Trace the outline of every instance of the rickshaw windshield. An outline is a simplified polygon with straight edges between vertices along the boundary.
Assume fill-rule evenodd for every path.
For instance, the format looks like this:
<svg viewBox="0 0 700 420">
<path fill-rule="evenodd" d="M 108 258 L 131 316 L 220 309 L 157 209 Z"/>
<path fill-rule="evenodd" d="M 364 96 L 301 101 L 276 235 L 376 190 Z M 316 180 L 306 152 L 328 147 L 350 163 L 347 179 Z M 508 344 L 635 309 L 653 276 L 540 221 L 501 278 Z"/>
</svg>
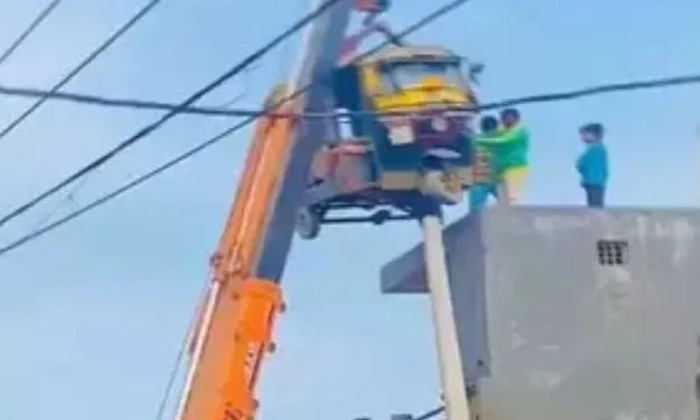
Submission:
<svg viewBox="0 0 700 420">
<path fill-rule="evenodd" d="M 463 87 L 463 80 L 458 61 L 406 61 L 402 62 L 388 63 L 382 66 L 381 73 L 382 75 L 383 87 L 393 91 L 415 87 L 422 83 L 426 77 L 438 77 L 444 80 L 446 84 L 459 87 Z"/>
</svg>

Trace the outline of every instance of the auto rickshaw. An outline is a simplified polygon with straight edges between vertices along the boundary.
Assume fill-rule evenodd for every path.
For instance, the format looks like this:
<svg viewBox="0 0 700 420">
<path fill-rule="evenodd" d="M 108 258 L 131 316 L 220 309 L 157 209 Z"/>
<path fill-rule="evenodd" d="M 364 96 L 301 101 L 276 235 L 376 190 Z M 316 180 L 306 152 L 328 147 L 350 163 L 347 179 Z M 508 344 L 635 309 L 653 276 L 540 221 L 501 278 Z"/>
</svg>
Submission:
<svg viewBox="0 0 700 420">
<path fill-rule="evenodd" d="M 359 209 L 375 213 L 365 219 L 378 224 L 390 218 L 395 209 L 409 219 L 417 195 L 431 195 L 447 205 L 457 203 L 472 181 L 473 144 L 471 140 L 472 108 L 478 103 L 471 86 L 472 78 L 463 76 L 462 59 L 447 49 L 437 47 L 394 45 L 338 68 L 333 79 L 335 109 L 347 111 L 346 120 L 338 123 L 338 137 L 326 144 L 316 153 L 309 175 L 306 199 L 297 219 L 297 232 L 303 239 L 312 239 L 318 235 L 321 224 L 342 221 L 328 217 L 330 210 Z M 349 130 L 346 136 L 339 134 L 344 127 Z M 351 221 L 361 221 L 363 218 L 345 218 Z"/>
</svg>

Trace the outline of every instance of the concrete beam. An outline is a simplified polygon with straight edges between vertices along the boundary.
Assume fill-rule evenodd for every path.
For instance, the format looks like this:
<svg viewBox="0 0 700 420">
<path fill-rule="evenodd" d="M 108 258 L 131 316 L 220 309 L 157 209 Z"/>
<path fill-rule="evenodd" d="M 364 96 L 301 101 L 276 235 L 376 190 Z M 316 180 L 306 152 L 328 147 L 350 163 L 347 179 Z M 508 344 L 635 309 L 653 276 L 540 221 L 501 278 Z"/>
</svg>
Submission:
<svg viewBox="0 0 700 420">
<path fill-rule="evenodd" d="M 462 274 L 460 266 L 464 259 L 464 249 L 468 243 L 476 244 L 481 238 L 470 238 L 469 235 L 480 235 L 485 226 L 494 226 L 500 223 L 509 223 L 516 229 L 525 228 L 539 220 L 548 220 L 549 225 L 558 221 L 562 223 L 561 228 L 566 229 L 566 223 L 605 223 L 612 223 L 620 217 L 656 217 L 662 219 L 671 215 L 684 215 L 695 214 L 696 210 L 692 209 L 619 208 L 600 210 L 592 210 L 584 207 L 562 206 L 520 206 L 510 208 L 492 207 L 477 215 L 467 215 L 448 226 L 443 233 L 448 265 L 451 277 L 459 278 Z M 380 277 L 381 292 L 387 294 L 427 294 L 426 276 L 423 258 L 422 244 L 418 244 L 403 254 L 387 263 L 381 268 Z M 555 229 L 556 225 L 549 228 Z"/>
</svg>

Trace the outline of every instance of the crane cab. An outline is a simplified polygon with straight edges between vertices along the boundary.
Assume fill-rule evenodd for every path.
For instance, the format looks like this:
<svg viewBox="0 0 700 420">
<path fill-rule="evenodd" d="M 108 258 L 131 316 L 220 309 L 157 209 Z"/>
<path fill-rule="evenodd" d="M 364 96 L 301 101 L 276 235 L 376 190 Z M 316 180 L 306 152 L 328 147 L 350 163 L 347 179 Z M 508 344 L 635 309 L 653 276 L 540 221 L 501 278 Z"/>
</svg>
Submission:
<svg viewBox="0 0 700 420">
<path fill-rule="evenodd" d="M 370 210 L 380 207 L 406 208 L 409 197 L 427 193 L 438 195 L 444 203 L 453 204 L 459 201 L 463 190 L 470 186 L 473 149 L 471 138 L 472 109 L 477 103 L 467 77 L 463 75 L 461 59 L 449 50 L 438 47 L 406 46 L 390 46 L 360 60 L 339 66 L 334 76 L 333 85 L 336 109 L 348 112 L 346 120 L 339 123 L 339 134 L 345 128 L 346 134 L 330 140 L 316 155 L 310 173 L 306 205 L 300 213 L 301 237 L 313 238 L 329 210 L 355 208 Z"/>
</svg>

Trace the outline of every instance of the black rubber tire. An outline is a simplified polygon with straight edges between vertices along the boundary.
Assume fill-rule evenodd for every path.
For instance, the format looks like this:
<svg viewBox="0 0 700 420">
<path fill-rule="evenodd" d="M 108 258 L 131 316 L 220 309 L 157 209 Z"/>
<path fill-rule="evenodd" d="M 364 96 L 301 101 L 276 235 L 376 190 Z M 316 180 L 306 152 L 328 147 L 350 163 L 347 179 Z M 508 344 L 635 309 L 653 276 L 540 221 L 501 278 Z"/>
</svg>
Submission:
<svg viewBox="0 0 700 420">
<path fill-rule="evenodd" d="M 320 232 L 322 215 L 316 210 L 310 207 L 302 207 L 298 212 L 296 222 L 296 231 L 300 238 L 306 240 L 311 240 L 317 238 Z"/>
</svg>

